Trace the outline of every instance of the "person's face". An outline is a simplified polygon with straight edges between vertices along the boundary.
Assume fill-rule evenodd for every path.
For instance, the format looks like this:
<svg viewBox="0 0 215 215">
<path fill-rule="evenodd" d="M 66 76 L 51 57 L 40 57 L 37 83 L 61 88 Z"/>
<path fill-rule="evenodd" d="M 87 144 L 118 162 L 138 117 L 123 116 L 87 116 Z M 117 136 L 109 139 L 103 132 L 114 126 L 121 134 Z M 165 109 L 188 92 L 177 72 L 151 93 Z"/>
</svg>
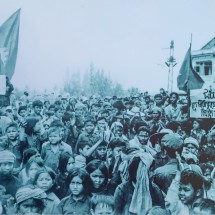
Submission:
<svg viewBox="0 0 215 215">
<path fill-rule="evenodd" d="M 83 149 L 79 149 L 80 154 L 84 156 L 86 156 L 87 151 L 91 148 L 89 147 L 91 146 L 87 145 L 86 146 L 85 145 Z"/>
<path fill-rule="evenodd" d="M 170 103 L 172 104 L 176 104 L 177 102 L 177 97 L 174 93 L 170 98 Z"/>
<path fill-rule="evenodd" d="M 114 148 L 112 152 L 113 157 L 115 157 L 119 156 L 125 147 L 123 146 L 118 146 Z"/>
<path fill-rule="evenodd" d="M 70 183 L 69 187 L 71 191 L 72 195 L 76 196 L 80 196 L 83 192 L 84 190 L 83 183 L 82 179 L 78 176 L 74 176 L 76 177 L 73 177 Z"/>
<path fill-rule="evenodd" d="M 36 106 L 34 107 L 34 111 L 38 116 L 40 114 L 42 110 L 42 106 Z"/>
<path fill-rule="evenodd" d="M 122 137 L 123 133 L 123 131 L 122 127 L 118 126 L 117 126 L 115 130 L 115 133 L 116 137 Z"/>
<path fill-rule="evenodd" d="M 8 139 L 12 141 L 15 140 L 17 139 L 15 138 L 17 138 L 19 134 L 17 129 L 14 127 L 9 127 L 6 132 L 7 134 Z"/>
<path fill-rule="evenodd" d="M 63 110 L 60 109 L 55 112 L 55 116 L 60 119 L 62 118 L 63 114 Z"/>
<path fill-rule="evenodd" d="M 97 189 L 101 187 L 103 184 L 105 180 L 105 177 L 101 171 L 101 170 L 98 169 L 96 170 L 90 174 L 90 177 L 93 183 L 93 187 Z"/>
<path fill-rule="evenodd" d="M 193 127 L 194 129 L 198 129 L 199 127 L 199 123 L 196 121 L 193 122 Z"/>
<path fill-rule="evenodd" d="M 0 173 L 3 175 L 10 175 L 12 173 L 13 167 L 13 163 L 11 162 L 3 162 L 5 163 L 1 163 L 0 166 Z"/>
<path fill-rule="evenodd" d="M 56 132 L 53 132 L 49 134 L 49 140 L 50 144 L 51 144 L 55 145 L 59 143 L 61 139 L 61 135 L 60 134 Z"/>
<path fill-rule="evenodd" d="M 50 189 L 53 185 L 53 181 L 51 177 L 48 173 L 44 172 L 45 173 L 41 173 L 38 178 L 37 181 L 37 185 L 38 187 L 46 192 L 46 191 L 50 190 Z"/>
<path fill-rule="evenodd" d="M 91 122 L 87 122 L 85 125 L 85 130 L 88 134 L 93 133 L 95 127 L 93 123 Z"/>
<path fill-rule="evenodd" d="M 192 153 L 193 154 L 197 155 L 198 154 L 198 150 L 193 144 L 189 143 L 185 146 L 185 149 Z"/>
<path fill-rule="evenodd" d="M 106 129 L 106 122 L 103 118 L 102 120 L 99 120 L 97 124 L 98 124 L 99 129 L 104 130 Z"/>
<path fill-rule="evenodd" d="M 155 101 L 156 105 L 161 105 L 162 103 L 162 98 L 160 97 L 156 97 L 154 101 Z"/>
<path fill-rule="evenodd" d="M 179 189 L 179 198 L 183 204 L 188 205 L 186 204 L 191 204 L 193 202 L 196 197 L 196 192 L 190 183 L 188 184 L 182 184 L 181 182 Z"/>
<path fill-rule="evenodd" d="M 105 146 L 98 146 L 96 150 L 97 154 L 98 157 L 102 159 L 106 158 L 107 152 L 107 147 Z"/>
<path fill-rule="evenodd" d="M 155 109 L 152 113 L 152 116 L 154 120 L 158 120 L 160 117 L 160 113 L 156 110 Z"/>
<path fill-rule="evenodd" d="M 149 138 L 149 134 L 145 131 L 140 131 L 139 135 L 138 133 L 138 138 L 139 142 L 143 145 L 146 145 Z"/>
<path fill-rule="evenodd" d="M 83 108 L 76 108 L 75 111 L 75 116 L 78 117 L 83 115 L 84 113 L 84 112 Z"/>
<path fill-rule="evenodd" d="M 70 172 L 74 167 L 75 161 L 73 157 L 69 158 L 66 168 L 67 172 Z"/>
<path fill-rule="evenodd" d="M 32 163 L 29 169 L 28 174 L 30 179 L 34 179 L 36 173 L 39 169 L 39 167 L 36 163 Z"/>
<path fill-rule="evenodd" d="M 8 117 L 13 120 L 14 116 L 13 114 L 13 110 L 11 109 L 9 109 L 5 111 L 7 117 Z"/>
<path fill-rule="evenodd" d="M 210 185 L 212 181 L 211 174 L 211 173 L 210 169 L 206 169 L 204 173 L 204 177 L 206 185 Z"/>
<path fill-rule="evenodd" d="M 27 110 L 24 109 L 20 111 L 19 115 L 23 117 L 24 118 L 28 117 L 27 116 Z"/>
<path fill-rule="evenodd" d="M 18 214 L 23 215 L 31 214 L 36 213 L 38 213 L 39 215 L 40 211 L 39 206 L 36 201 L 35 199 L 31 198 L 32 199 L 28 199 L 20 203 L 18 211 Z"/>
<path fill-rule="evenodd" d="M 91 214 L 94 215 L 113 215 L 114 213 L 114 211 L 112 207 L 108 205 L 102 203 L 98 203 L 100 204 L 97 204 L 94 211 L 92 210 L 91 209 Z"/>
</svg>

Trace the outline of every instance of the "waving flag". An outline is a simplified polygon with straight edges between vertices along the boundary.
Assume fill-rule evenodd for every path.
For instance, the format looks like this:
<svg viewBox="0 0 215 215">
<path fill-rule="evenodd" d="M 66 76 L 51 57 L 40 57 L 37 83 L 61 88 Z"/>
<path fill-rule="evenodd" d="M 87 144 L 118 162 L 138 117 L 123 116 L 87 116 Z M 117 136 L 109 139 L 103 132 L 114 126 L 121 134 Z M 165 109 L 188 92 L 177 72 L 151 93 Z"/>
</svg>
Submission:
<svg viewBox="0 0 215 215">
<path fill-rule="evenodd" d="M 18 47 L 19 33 L 20 13 L 20 9 L 19 9 L 6 20 L 0 27 L 0 75 L 5 75 L 9 77 L 9 79 L 11 79 L 14 73 L 15 69 L 17 55 Z"/>
<path fill-rule="evenodd" d="M 191 45 L 187 52 L 181 67 L 177 79 L 177 85 L 180 90 L 187 91 L 190 89 L 201 89 L 204 83 L 204 81 L 199 75 L 193 68 L 192 66 L 191 53 Z"/>
</svg>

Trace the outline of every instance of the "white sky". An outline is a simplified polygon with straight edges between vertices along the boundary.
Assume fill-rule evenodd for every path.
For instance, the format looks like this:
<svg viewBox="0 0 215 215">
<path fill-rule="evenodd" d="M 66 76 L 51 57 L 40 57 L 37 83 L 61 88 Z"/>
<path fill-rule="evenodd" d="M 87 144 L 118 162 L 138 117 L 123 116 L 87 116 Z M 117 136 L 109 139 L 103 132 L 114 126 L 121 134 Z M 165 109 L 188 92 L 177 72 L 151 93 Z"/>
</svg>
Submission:
<svg viewBox="0 0 215 215">
<path fill-rule="evenodd" d="M 92 62 L 98 68 L 102 69 L 114 79 L 127 88 L 133 86 L 137 87 L 144 91 L 155 92 L 161 87 L 167 88 L 167 79 L 168 69 L 164 64 L 169 55 L 169 50 L 162 48 L 168 48 L 172 39 L 175 43 L 175 57 L 178 63 L 174 70 L 175 80 L 186 52 L 189 47 L 191 32 L 193 36 L 192 45 L 192 50 L 199 49 L 215 36 L 215 29 L 214 25 L 215 15 L 214 11 L 215 5 L 215 0 L 182 0 L 178 1 L 168 0 L 0 0 L 0 25 L 13 13 L 21 7 L 20 32 L 20 37 L 16 70 L 11 82 L 17 87 L 23 88 L 27 85 L 34 89 L 41 90 L 45 88 L 50 89 L 55 85 L 62 86 L 67 71 L 79 71 L 83 73 Z"/>
</svg>

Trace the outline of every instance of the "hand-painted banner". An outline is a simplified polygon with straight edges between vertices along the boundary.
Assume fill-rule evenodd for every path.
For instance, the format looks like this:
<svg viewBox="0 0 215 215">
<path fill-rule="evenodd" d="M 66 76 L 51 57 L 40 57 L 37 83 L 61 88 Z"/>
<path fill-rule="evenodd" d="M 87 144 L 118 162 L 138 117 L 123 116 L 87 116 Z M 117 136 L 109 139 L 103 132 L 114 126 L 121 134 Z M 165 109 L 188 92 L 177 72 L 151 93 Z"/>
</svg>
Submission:
<svg viewBox="0 0 215 215">
<path fill-rule="evenodd" d="M 215 118 L 215 86 L 211 86 L 207 87 L 203 87 L 202 89 L 192 90 L 190 92 L 190 98 L 191 102 L 190 111 L 190 117 L 193 118 Z"/>
</svg>

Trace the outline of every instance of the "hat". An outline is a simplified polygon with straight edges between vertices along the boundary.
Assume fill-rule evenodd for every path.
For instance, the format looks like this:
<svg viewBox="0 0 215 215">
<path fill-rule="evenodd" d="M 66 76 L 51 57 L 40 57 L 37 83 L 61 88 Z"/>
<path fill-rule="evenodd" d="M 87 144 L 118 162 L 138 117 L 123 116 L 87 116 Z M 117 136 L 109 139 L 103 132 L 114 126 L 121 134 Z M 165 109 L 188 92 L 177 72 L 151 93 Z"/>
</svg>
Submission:
<svg viewBox="0 0 215 215">
<path fill-rule="evenodd" d="M 2 150 L 4 151 L 0 151 L 0 163 L 4 163 L 9 162 L 15 163 L 14 162 L 16 158 L 16 156 L 11 152 L 7 150 Z"/>
<path fill-rule="evenodd" d="M 172 130 L 168 129 L 163 129 L 158 133 L 154 133 L 156 134 L 151 135 L 149 139 L 152 144 L 154 145 L 159 137 L 160 138 L 161 138 L 167 134 L 171 134 L 174 132 Z"/>
<path fill-rule="evenodd" d="M 129 112 L 128 110 L 128 115 L 135 116 L 138 114 L 138 115 L 143 116 L 145 115 L 140 111 L 140 108 L 135 106 L 136 107 L 133 107 Z"/>
<path fill-rule="evenodd" d="M 45 192 L 41 189 L 37 188 L 34 189 L 26 187 L 22 187 L 24 188 L 21 188 L 17 191 L 16 196 L 16 201 L 18 205 L 20 203 L 31 198 L 36 199 L 45 199 L 47 196 Z"/>
<path fill-rule="evenodd" d="M 162 139 L 163 141 L 163 138 L 165 142 L 164 145 L 165 147 L 171 149 L 178 150 L 182 147 L 183 143 L 183 140 L 179 134 L 175 133 L 169 133 L 171 134 L 166 134 Z"/>
<path fill-rule="evenodd" d="M 184 171 L 190 170 L 191 171 L 192 171 L 197 174 L 203 177 L 203 174 L 201 169 L 198 165 L 194 164 L 191 164 L 187 166 L 185 164 L 185 168 Z"/>
<path fill-rule="evenodd" d="M 185 147 L 187 144 L 192 144 L 193 145 L 197 148 L 199 148 L 199 144 L 197 140 L 196 139 L 192 137 L 187 137 L 189 138 L 185 138 L 184 143 Z"/>
</svg>

